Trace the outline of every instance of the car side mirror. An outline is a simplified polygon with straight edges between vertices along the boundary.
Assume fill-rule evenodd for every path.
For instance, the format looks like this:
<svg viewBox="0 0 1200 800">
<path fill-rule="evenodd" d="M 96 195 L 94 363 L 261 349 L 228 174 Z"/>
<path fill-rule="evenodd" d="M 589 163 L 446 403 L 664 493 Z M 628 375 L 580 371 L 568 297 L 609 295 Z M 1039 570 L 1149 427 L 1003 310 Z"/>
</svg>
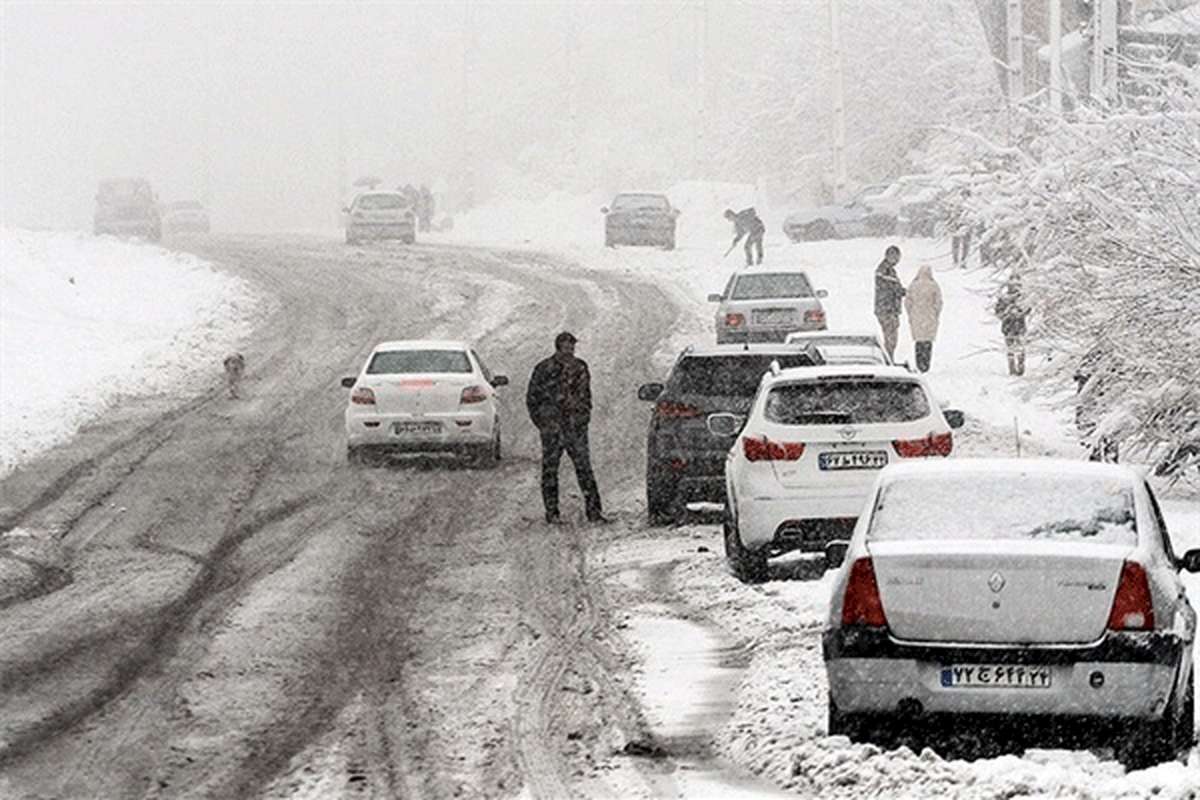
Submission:
<svg viewBox="0 0 1200 800">
<path fill-rule="evenodd" d="M 707 429 L 713 436 L 728 437 L 736 436 L 741 430 L 746 420 L 743 416 L 725 412 L 719 412 L 708 415 L 705 422 Z"/>
<path fill-rule="evenodd" d="M 606 206 L 600 209 L 601 213 L 606 215 L 610 213 L 610 209 Z"/>
<path fill-rule="evenodd" d="M 817 289 L 814 295 L 818 298 L 824 298 L 828 297 L 828 291 L 823 289 Z"/>
<path fill-rule="evenodd" d="M 663 383 L 648 383 L 640 386 L 638 390 L 638 399 L 644 401 L 656 401 L 663 391 L 664 387 Z"/>
<path fill-rule="evenodd" d="M 356 382 L 356 377 L 345 377 L 341 379 L 341 386 L 344 388 L 353 388 Z"/>
<path fill-rule="evenodd" d="M 492 386 L 497 388 L 509 385 L 509 378 L 505 375 L 496 375 L 491 378 L 490 383 Z"/>
<path fill-rule="evenodd" d="M 851 542 L 844 540 L 832 540 L 825 546 L 825 555 L 828 568 L 838 568 L 843 564 Z"/>
<path fill-rule="evenodd" d="M 948 425 L 953 429 L 961 428 L 964 424 L 965 419 L 962 411 L 949 409 L 951 410 L 944 410 L 943 415 Z"/>
<path fill-rule="evenodd" d="M 1183 569 L 1189 572 L 1194 573 L 1200 572 L 1200 549 L 1192 549 L 1185 552 L 1180 560 L 1180 564 Z"/>
<path fill-rule="evenodd" d="M 707 302 L 713 302 L 718 303 L 722 301 L 724 297 L 720 294 L 712 293 L 707 295 Z"/>
</svg>

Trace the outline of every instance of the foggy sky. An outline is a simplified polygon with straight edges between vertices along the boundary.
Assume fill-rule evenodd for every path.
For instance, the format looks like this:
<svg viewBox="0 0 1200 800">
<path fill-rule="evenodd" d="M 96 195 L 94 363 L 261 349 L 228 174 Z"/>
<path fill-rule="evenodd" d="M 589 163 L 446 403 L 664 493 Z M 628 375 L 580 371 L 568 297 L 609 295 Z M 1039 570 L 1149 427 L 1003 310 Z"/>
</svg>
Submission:
<svg viewBox="0 0 1200 800">
<path fill-rule="evenodd" d="M 567 73 L 575 64 L 577 117 L 604 112 L 604 75 L 621 84 L 641 75 L 650 88 L 679 72 L 678 50 L 694 45 L 686 23 L 697 3 L 592 4 L 586 7 L 545 3 L 405 3 L 366 4 L 4 4 L 0 24 L 0 139 L 3 224 L 36 227 L 89 227 L 96 181 L 109 176 L 145 176 L 165 201 L 187 198 L 207 199 L 219 228 L 249 230 L 330 226 L 336 219 L 340 188 L 359 175 L 372 172 L 387 180 L 454 184 L 470 159 L 479 174 L 515 158 L 532 144 L 558 134 L 571 106 Z"/>
</svg>

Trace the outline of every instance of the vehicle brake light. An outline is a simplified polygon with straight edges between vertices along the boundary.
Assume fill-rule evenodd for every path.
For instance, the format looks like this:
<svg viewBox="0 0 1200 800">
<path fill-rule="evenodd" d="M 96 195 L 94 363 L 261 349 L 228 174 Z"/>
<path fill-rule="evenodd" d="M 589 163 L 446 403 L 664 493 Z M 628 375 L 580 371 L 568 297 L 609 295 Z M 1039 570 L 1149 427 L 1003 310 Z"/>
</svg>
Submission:
<svg viewBox="0 0 1200 800">
<path fill-rule="evenodd" d="M 751 438 L 747 437 L 742 439 L 744 455 L 748 461 L 795 461 L 800 459 L 803 454 L 805 447 L 804 443 L 778 442 L 770 440 L 765 437 Z"/>
<path fill-rule="evenodd" d="M 726 313 L 724 320 L 726 327 L 739 327 L 743 325 L 745 321 L 744 315 L 739 313 Z"/>
<path fill-rule="evenodd" d="M 663 418 L 693 418 L 702 416 L 703 412 L 699 409 L 693 406 L 683 403 L 662 400 L 657 403 L 655 407 L 656 416 Z"/>
<path fill-rule="evenodd" d="M 1147 575 L 1142 565 L 1133 561 L 1124 561 L 1107 626 L 1110 630 L 1154 630 L 1155 622 L 1152 599 Z"/>
<path fill-rule="evenodd" d="M 804 315 L 804 321 L 807 323 L 815 323 L 824 324 L 826 320 L 826 316 L 823 309 L 815 309 L 811 310 L 807 310 Z"/>
<path fill-rule="evenodd" d="M 376 399 L 373 390 L 367 387 L 356 387 L 351 396 L 351 403 L 362 405 L 376 405 Z"/>
<path fill-rule="evenodd" d="M 842 621 L 843 626 L 854 626 L 887 627 L 887 621 L 877 583 L 872 560 L 868 557 L 856 559 L 851 568 L 849 578 L 843 600 Z"/>
<path fill-rule="evenodd" d="M 940 434 L 932 434 L 921 439 L 903 440 L 894 440 L 893 445 L 898 455 L 906 458 L 936 456 L 947 456 L 951 453 L 953 444 L 952 435 L 948 432 Z"/>
<path fill-rule="evenodd" d="M 488 396 L 484 387 L 480 385 L 472 385 L 464 388 L 461 393 L 460 404 L 470 404 L 482 402 L 486 400 Z"/>
</svg>

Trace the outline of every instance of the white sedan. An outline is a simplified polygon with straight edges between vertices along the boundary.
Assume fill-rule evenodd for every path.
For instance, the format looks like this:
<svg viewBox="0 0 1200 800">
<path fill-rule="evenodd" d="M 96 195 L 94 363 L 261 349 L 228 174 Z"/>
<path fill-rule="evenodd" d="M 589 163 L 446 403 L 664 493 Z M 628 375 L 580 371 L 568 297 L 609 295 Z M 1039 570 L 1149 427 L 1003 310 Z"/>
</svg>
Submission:
<svg viewBox="0 0 1200 800">
<path fill-rule="evenodd" d="M 951 428 L 962 425 L 962 413 L 939 408 L 925 379 L 900 367 L 852 365 L 781 369 L 776 365 L 764 376 L 744 426 L 728 453 L 725 469 L 727 499 L 724 530 L 726 555 L 736 575 L 747 582 L 766 578 L 768 557 L 793 550 L 821 552 L 831 540 L 846 538 L 859 516 L 879 469 L 902 459 L 949 456 L 953 445 Z M 706 420 L 712 433 L 735 434 L 741 420 L 733 414 L 712 414 Z"/>
<path fill-rule="evenodd" d="M 880 472 L 868 506 L 855 529 L 834 584 L 823 650 L 829 679 L 829 733 L 869 739 L 896 723 L 912 723 L 926 715 L 956 715 L 965 727 L 1004 717 L 1031 722 L 1023 729 L 1035 733 L 1051 719 L 1086 721 L 1080 728 L 1119 743 L 1118 754 L 1133 768 L 1155 763 L 1193 745 L 1195 736 L 1193 657 L 1196 617 L 1179 578 L 1179 570 L 1200 571 L 1200 549 L 1176 556 L 1155 497 L 1143 477 L 1126 467 L 1055 460 L 957 459 L 952 462 L 900 464 Z"/>
<path fill-rule="evenodd" d="M 893 363 L 888 357 L 878 333 L 871 331 L 799 331 L 788 334 L 784 343 L 817 346 L 826 364 L 865 364 L 888 365 Z"/>
<path fill-rule="evenodd" d="M 373 348 L 358 376 L 341 380 L 344 387 L 353 389 L 345 413 L 348 459 L 357 462 L 366 453 L 447 451 L 467 454 L 478 460 L 493 463 L 501 458 L 500 404 L 494 389 L 508 384 L 507 376 L 492 374 L 471 347 L 458 341 L 413 340 L 384 342 Z"/>
</svg>

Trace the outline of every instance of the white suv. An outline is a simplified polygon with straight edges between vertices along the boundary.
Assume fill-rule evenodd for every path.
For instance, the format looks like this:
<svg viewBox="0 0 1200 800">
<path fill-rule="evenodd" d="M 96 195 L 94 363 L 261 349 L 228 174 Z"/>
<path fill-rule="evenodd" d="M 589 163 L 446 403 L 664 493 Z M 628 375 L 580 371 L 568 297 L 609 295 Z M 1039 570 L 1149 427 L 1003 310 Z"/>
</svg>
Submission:
<svg viewBox="0 0 1200 800">
<path fill-rule="evenodd" d="M 900 367 L 849 365 L 780 370 L 776 365 L 764 376 L 748 416 L 729 453 L 725 467 L 726 492 L 725 551 L 736 575 L 744 581 L 758 581 L 766 578 L 768 557 L 792 550 L 822 552 L 831 541 L 847 539 L 879 471 L 888 464 L 910 458 L 949 456 L 952 448 L 951 428 L 962 426 L 962 412 L 941 410 L 924 378 Z M 707 422 L 714 433 L 735 434 L 742 420 L 733 414 L 713 414 Z"/>
</svg>

